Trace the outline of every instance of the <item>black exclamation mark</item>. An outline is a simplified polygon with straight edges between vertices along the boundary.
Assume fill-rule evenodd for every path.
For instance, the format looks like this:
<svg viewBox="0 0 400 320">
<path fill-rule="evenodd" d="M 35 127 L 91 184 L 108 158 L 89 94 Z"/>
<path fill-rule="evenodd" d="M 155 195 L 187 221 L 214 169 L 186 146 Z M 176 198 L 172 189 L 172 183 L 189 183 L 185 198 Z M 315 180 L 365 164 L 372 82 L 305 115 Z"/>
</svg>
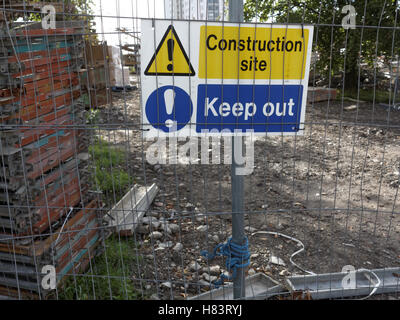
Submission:
<svg viewBox="0 0 400 320">
<path fill-rule="evenodd" d="M 174 41 L 173 39 L 169 39 L 167 42 L 168 50 L 168 60 L 172 62 L 173 60 L 173 53 L 174 45 Z M 173 65 L 171 62 L 167 67 L 168 71 L 172 71 L 173 69 Z"/>
</svg>

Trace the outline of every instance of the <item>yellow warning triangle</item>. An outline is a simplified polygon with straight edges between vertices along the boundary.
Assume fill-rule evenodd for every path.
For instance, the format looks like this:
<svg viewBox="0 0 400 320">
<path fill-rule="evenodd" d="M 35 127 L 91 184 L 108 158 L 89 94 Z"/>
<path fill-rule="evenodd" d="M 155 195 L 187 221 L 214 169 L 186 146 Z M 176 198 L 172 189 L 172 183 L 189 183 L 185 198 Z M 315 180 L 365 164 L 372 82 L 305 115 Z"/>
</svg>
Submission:
<svg viewBox="0 0 400 320">
<path fill-rule="evenodd" d="M 194 76 L 195 72 L 173 26 L 170 25 L 164 35 L 156 51 L 145 70 L 144 75 L 155 75 L 178 76 Z"/>
</svg>

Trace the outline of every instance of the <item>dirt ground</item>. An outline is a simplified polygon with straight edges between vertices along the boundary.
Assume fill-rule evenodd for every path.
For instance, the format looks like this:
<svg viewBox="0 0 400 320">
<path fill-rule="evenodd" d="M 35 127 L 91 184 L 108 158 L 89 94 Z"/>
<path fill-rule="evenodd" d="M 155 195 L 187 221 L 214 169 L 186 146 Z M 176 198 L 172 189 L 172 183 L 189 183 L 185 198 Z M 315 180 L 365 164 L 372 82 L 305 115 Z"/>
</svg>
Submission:
<svg viewBox="0 0 400 320">
<path fill-rule="evenodd" d="M 400 266 L 400 202 L 398 198 L 400 162 L 400 112 L 369 103 L 360 103 L 357 108 L 352 101 L 330 101 L 307 106 L 305 135 L 294 137 L 261 137 L 255 143 L 255 171 L 245 178 L 245 223 L 252 256 L 249 273 L 262 272 L 283 284 L 286 276 L 305 273 L 290 263 L 290 256 L 299 249 L 297 243 L 279 236 L 254 234 L 258 231 L 276 231 L 303 241 L 305 250 L 292 258 L 301 268 L 317 273 L 340 272 L 345 265 L 370 269 Z M 226 240 L 231 234 L 231 196 L 230 165 L 216 165 L 151 165 L 147 163 L 144 152 L 152 142 L 142 140 L 140 128 L 140 89 L 126 93 L 114 93 L 113 106 L 101 109 L 100 118 L 101 133 L 105 139 L 123 148 L 129 156 L 128 172 L 139 185 L 147 185 L 156 182 L 160 190 L 147 215 L 162 225 L 150 225 L 150 232 L 158 229 L 163 236 L 156 239 L 145 232 L 135 234 L 143 260 L 136 270 L 132 270 L 132 277 L 146 296 L 163 299 L 184 299 L 208 290 L 210 286 L 209 280 L 226 270 L 223 258 L 217 258 L 209 262 L 199 254 L 201 250 L 212 250 L 215 245 Z M 399 294 L 375 295 L 372 299 L 400 299 Z M 163 225 L 178 225 L 177 231 L 168 233 Z M 280 257 L 285 265 L 272 264 L 271 256 Z M 178 242 L 183 248 L 175 247 Z"/>
</svg>

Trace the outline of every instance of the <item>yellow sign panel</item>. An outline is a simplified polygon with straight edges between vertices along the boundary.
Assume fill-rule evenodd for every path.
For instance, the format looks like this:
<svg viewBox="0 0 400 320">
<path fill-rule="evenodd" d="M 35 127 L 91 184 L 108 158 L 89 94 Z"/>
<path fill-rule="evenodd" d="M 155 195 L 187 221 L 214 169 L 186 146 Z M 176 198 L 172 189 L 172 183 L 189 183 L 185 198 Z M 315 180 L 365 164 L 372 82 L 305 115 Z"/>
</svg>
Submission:
<svg viewBox="0 0 400 320">
<path fill-rule="evenodd" d="M 201 26 L 200 33 L 199 78 L 218 79 L 285 79 L 290 80 L 303 79 L 305 75 L 307 56 L 309 30 L 297 28 L 283 27 L 283 28 L 211 26 Z"/>
<path fill-rule="evenodd" d="M 170 25 L 164 35 L 157 48 L 144 73 L 146 75 L 157 75 L 180 76 L 191 76 L 195 75 L 194 70 L 174 28 Z"/>
</svg>

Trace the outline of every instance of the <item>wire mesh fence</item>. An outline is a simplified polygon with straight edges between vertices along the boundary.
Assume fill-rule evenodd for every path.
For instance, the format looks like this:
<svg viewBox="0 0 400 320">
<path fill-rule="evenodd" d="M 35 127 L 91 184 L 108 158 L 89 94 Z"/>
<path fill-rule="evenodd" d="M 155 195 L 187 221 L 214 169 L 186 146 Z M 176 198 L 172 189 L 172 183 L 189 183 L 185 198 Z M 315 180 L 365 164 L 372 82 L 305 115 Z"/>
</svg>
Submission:
<svg viewBox="0 0 400 320">
<path fill-rule="evenodd" d="M 244 1 L 244 23 L 228 22 L 228 1 L 178 1 L 138 0 L 33 2 L 2 0 L 0 4 L 1 61 L 0 66 L 0 152 L 1 156 L 0 209 L 0 299 L 232 299 L 233 264 L 245 264 L 246 299 L 311 299 L 340 298 L 399 299 L 400 283 L 400 205 L 398 197 L 400 182 L 400 80 L 399 1 Z M 250 104 L 282 102 L 280 114 L 291 114 L 290 105 L 276 91 L 258 92 L 280 84 L 280 90 L 290 92 L 289 84 L 305 88 L 305 118 L 295 114 L 299 127 L 281 118 L 278 123 L 257 123 L 254 111 L 235 109 L 236 116 L 247 114 L 251 128 L 264 128 L 264 133 L 246 137 L 241 148 L 248 174 L 244 174 L 243 209 L 244 229 L 248 245 L 237 262 L 222 255 L 236 247 L 222 246 L 232 235 L 232 202 L 237 200 L 232 192 L 232 135 L 193 135 L 198 124 L 224 127 L 228 124 L 199 118 L 199 104 L 192 110 L 202 85 L 205 96 L 218 85 L 220 106 L 209 107 L 210 114 L 229 112 L 221 104 L 231 85 L 237 92 L 237 102 L 241 102 L 240 85 L 249 85 Z M 309 63 L 302 57 L 303 65 L 291 64 L 290 31 L 307 32 L 313 28 Z M 205 57 L 205 73 L 199 88 L 192 75 L 200 76 L 199 50 L 207 50 L 201 38 L 222 55 L 220 60 Z M 162 135 L 170 129 L 163 108 L 167 108 L 166 84 L 173 89 L 168 116 L 176 131 L 189 129 L 183 137 Z M 151 92 L 155 92 L 154 122 L 146 112 L 146 104 Z M 195 26 L 202 26 L 208 36 L 216 26 L 222 31 L 211 38 L 202 38 Z M 178 55 L 180 49 L 187 55 L 187 69 L 179 70 Z M 280 39 L 271 35 L 277 25 L 285 32 Z M 190 103 L 181 103 L 179 89 L 185 91 Z M 302 76 L 290 83 L 290 75 L 295 68 Z M 149 56 L 165 49 L 165 60 Z M 240 54 L 248 54 L 248 65 L 241 65 Z M 282 51 L 282 60 L 272 60 L 273 52 Z M 245 82 L 240 74 L 245 71 L 250 75 Z M 228 36 L 234 26 L 236 38 Z M 184 115 L 190 108 L 190 117 L 185 120 Z M 290 136 L 281 132 L 290 127 Z M 216 257 L 206 256 L 215 249 Z M 163 35 L 167 46 L 162 49 Z"/>
</svg>

